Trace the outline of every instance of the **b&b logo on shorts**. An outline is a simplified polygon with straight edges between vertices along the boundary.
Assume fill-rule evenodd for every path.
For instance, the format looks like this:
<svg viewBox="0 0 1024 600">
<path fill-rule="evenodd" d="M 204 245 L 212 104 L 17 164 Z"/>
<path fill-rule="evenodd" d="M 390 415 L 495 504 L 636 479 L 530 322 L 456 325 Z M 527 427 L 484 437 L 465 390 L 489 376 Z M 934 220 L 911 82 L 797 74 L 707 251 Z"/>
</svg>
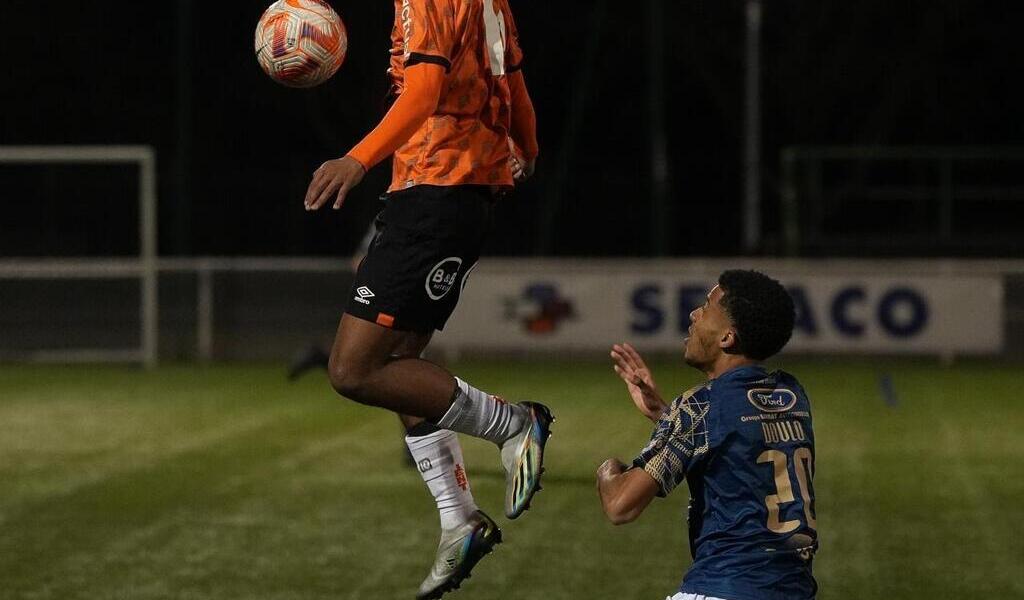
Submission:
<svg viewBox="0 0 1024 600">
<path fill-rule="evenodd" d="M 455 283 L 463 261 L 458 257 L 448 257 L 439 262 L 428 274 L 425 284 L 425 288 L 428 295 L 432 300 L 439 300 L 445 297 L 451 290 Z"/>
</svg>

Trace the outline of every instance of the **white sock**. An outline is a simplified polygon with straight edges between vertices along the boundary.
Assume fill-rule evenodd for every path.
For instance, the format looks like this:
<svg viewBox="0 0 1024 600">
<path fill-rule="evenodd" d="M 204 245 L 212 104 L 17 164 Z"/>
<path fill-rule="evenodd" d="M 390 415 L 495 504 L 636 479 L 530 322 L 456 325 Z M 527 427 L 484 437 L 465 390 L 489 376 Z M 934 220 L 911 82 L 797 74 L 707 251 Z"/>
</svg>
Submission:
<svg viewBox="0 0 1024 600">
<path fill-rule="evenodd" d="M 428 488 L 435 500 L 440 514 L 441 526 L 443 530 L 452 529 L 466 522 L 477 508 L 471 492 L 464 465 L 461 447 L 456 432 L 445 430 L 440 430 L 424 436 L 405 438 L 407 445 Z"/>
<path fill-rule="evenodd" d="M 471 386 L 457 377 L 458 391 L 452 405 L 437 424 L 441 428 L 456 431 L 491 441 L 500 446 L 507 440 L 518 433 L 524 425 L 527 417 L 526 410 L 519 406 L 505 403 L 502 399 L 486 393 Z"/>
</svg>

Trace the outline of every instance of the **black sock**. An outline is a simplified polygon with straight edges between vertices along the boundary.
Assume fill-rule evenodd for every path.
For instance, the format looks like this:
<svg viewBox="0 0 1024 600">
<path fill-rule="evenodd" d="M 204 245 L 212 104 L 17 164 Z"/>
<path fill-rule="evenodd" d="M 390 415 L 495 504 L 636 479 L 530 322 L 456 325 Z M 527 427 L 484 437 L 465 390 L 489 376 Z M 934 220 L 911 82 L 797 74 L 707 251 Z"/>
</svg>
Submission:
<svg viewBox="0 0 1024 600">
<path fill-rule="evenodd" d="M 427 421 L 423 421 L 418 424 L 406 430 L 406 435 L 409 437 L 422 437 L 436 432 L 442 430 L 439 427 Z"/>
</svg>

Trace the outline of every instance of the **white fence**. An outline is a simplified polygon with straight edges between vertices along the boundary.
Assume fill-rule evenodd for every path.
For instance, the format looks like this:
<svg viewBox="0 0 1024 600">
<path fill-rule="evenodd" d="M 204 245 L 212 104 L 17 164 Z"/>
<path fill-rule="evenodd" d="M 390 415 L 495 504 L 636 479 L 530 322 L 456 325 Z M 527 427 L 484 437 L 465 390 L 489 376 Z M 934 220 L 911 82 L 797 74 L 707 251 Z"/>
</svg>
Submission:
<svg viewBox="0 0 1024 600">
<path fill-rule="evenodd" d="M 158 343 L 157 310 L 157 186 L 156 157 L 153 148 L 146 146 L 0 146 L 0 164 L 134 164 L 138 166 L 138 196 L 139 219 L 138 227 L 139 253 L 135 258 L 115 261 L 66 259 L 46 261 L 30 260 L 8 260 L 0 263 L 0 278 L 17 279 L 137 279 L 140 283 L 138 341 L 125 349 L 82 348 L 38 351 L 32 355 L 35 360 L 65 362 L 138 361 L 150 366 L 156 365 Z"/>
<path fill-rule="evenodd" d="M 798 325 L 789 352 L 940 355 L 999 355 L 1005 348 L 1010 323 L 1024 318 L 1019 307 L 1005 305 L 1005 280 L 1024 276 L 1024 261 L 827 261 L 735 259 L 698 260 L 514 260 L 485 258 L 473 272 L 456 313 L 446 329 L 436 337 L 434 346 L 442 352 L 599 352 L 614 342 L 627 340 L 652 351 L 679 351 L 688 313 L 724 268 L 756 268 L 783 280 L 798 301 Z M 187 299 L 195 320 L 161 321 L 164 336 L 190 340 L 194 347 L 186 355 L 202 361 L 248 355 L 218 351 L 234 343 L 244 345 L 263 336 L 269 340 L 273 329 L 287 329 L 288 343 L 306 339 L 329 340 L 345 300 L 350 271 L 347 260 L 314 258 L 158 259 L 154 268 L 165 279 L 174 276 L 190 280 Z M 0 287 L 5 280 L 104 277 L 139 277 L 143 270 L 136 261 L 0 261 Z M 3 356 L 32 360 L 107 360 L 151 362 L 139 353 L 31 353 L 19 356 L 7 349 Z M 282 275 L 303 283 L 306 294 L 279 289 Z M 258 279 L 241 293 L 228 284 L 233 276 Z M 247 314 L 242 326 L 233 314 L 241 309 Z M 269 342 L 286 355 L 295 348 Z M 266 292 L 277 293 L 273 301 L 258 297 Z M 303 320 L 311 312 L 323 317 Z M 315 293 L 333 286 L 331 293 Z"/>
</svg>

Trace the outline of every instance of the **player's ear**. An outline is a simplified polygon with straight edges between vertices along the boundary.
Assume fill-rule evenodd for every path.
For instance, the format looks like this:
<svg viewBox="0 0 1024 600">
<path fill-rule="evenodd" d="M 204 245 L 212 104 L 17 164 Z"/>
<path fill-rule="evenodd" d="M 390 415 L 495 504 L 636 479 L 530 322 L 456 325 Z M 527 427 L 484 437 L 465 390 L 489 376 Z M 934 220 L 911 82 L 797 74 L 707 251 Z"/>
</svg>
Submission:
<svg viewBox="0 0 1024 600">
<path fill-rule="evenodd" d="M 720 339 L 719 345 L 722 350 L 727 351 L 734 349 L 738 341 L 737 335 L 735 329 L 729 327 L 725 332 Z"/>
</svg>

